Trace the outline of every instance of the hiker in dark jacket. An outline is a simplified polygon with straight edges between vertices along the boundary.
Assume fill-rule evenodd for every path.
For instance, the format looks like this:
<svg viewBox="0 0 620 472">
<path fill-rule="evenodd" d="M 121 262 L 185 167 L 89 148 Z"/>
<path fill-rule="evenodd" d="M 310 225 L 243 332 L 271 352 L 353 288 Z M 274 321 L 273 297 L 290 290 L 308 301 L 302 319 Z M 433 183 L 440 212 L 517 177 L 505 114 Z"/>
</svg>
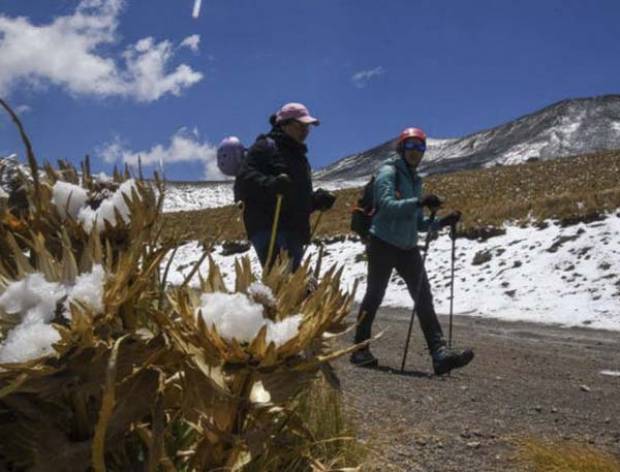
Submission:
<svg viewBox="0 0 620 472">
<path fill-rule="evenodd" d="M 432 357 L 435 374 L 444 374 L 455 368 L 463 367 L 473 359 L 473 350 L 458 352 L 447 348 L 441 327 L 434 309 L 430 287 L 417 244 L 417 231 L 437 230 L 446 226 L 456 225 L 460 218 L 460 212 L 453 212 L 433 223 L 423 216 L 423 207 L 435 210 L 441 206 L 441 200 L 434 194 L 422 195 L 422 180 L 416 171 L 426 149 L 426 135 L 420 128 L 408 128 L 401 133 L 398 143 L 399 157 L 387 162 L 379 171 L 374 183 L 375 213 L 373 217 L 367 251 L 368 259 L 368 271 L 367 290 L 359 310 L 355 343 L 360 343 L 370 338 L 373 320 L 382 301 L 393 269 L 403 278 L 412 297 L 427 345 Z M 375 366 L 379 363 L 366 346 L 351 355 L 351 363 L 361 366 Z"/>
<path fill-rule="evenodd" d="M 307 148 L 304 143 L 310 131 L 310 126 L 319 126 L 319 120 L 311 116 L 307 108 L 299 103 L 290 103 L 283 106 L 270 120 L 272 128 L 268 134 L 260 135 L 248 151 L 236 180 L 236 186 L 244 202 L 244 211 L 243 215 L 246 231 L 263 267 L 267 264 L 268 251 L 275 212 L 277 195 L 282 195 L 282 204 L 277 229 L 276 241 L 271 264 L 276 255 L 282 250 L 286 251 L 291 259 L 293 271 L 299 267 L 303 253 L 303 247 L 310 242 L 310 214 L 316 210 L 324 211 L 332 207 L 336 196 L 321 188 L 313 192 L 310 166 L 306 157 Z"/>
</svg>

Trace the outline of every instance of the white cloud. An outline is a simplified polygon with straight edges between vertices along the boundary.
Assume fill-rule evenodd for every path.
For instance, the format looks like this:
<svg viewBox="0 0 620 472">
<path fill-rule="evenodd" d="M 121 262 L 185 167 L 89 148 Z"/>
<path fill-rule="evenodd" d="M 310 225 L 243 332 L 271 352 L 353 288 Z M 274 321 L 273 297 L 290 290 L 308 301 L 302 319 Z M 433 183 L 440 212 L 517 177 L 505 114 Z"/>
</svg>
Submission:
<svg viewBox="0 0 620 472">
<path fill-rule="evenodd" d="M 126 48 L 118 58 L 110 51 L 110 47 L 118 44 L 118 18 L 125 0 L 82 0 L 72 14 L 55 18 L 51 23 L 39 25 L 24 17 L 11 18 L 0 14 L 0 94 L 7 95 L 18 83 L 39 86 L 51 84 L 59 86 L 76 95 L 92 95 L 100 97 L 115 96 L 129 97 L 139 101 L 153 101 L 168 93 L 177 95 L 203 78 L 202 74 L 183 63 L 170 72 L 170 63 L 173 57 L 172 43 L 166 40 L 157 42 L 149 36 Z"/>
<path fill-rule="evenodd" d="M 196 127 L 191 131 L 184 128 L 173 135 L 166 146 L 159 144 L 155 145 L 148 150 L 140 151 L 132 151 L 127 148 L 118 137 L 98 150 L 98 155 L 108 163 L 126 163 L 131 166 L 137 166 L 139 157 L 143 166 L 159 166 L 161 162 L 164 167 L 168 164 L 179 162 L 202 162 L 204 167 L 204 180 L 219 180 L 225 178 L 218 169 L 216 155 L 217 147 L 205 141 L 201 141 Z"/>
<path fill-rule="evenodd" d="M 30 106 L 25 104 L 21 104 L 16 107 L 15 110 L 17 114 L 24 114 L 29 112 L 32 110 Z"/>
<path fill-rule="evenodd" d="M 180 44 L 181 47 L 187 47 L 193 51 L 193 52 L 197 52 L 199 50 L 200 36 L 201 35 L 195 34 L 184 39 Z"/>
<path fill-rule="evenodd" d="M 372 69 L 360 71 L 354 74 L 351 79 L 354 85 L 359 88 L 364 88 L 368 83 L 368 82 L 374 78 L 381 76 L 385 74 L 385 70 L 382 66 L 378 66 Z"/>
<path fill-rule="evenodd" d="M 116 136 L 112 141 L 107 143 L 102 146 L 98 147 L 95 151 L 96 154 L 102 158 L 105 162 L 110 163 L 116 163 L 123 160 L 123 152 L 126 152 L 125 146 L 120 137 Z"/>
<path fill-rule="evenodd" d="M 200 13 L 200 12 L 202 0 L 195 0 L 193 9 L 192 13 L 192 17 L 197 19 Z"/>
</svg>

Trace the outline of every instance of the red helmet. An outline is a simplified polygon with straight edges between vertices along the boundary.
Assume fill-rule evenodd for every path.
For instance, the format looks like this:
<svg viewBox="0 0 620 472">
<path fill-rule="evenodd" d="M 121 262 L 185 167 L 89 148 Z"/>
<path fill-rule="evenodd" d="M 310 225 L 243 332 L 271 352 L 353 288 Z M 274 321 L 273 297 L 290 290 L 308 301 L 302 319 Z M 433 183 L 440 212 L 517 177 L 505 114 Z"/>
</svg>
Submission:
<svg viewBox="0 0 620 472">
<path fill-rule="evenodd" d="M 410 127 L 412 128 L 407 128 L 402 131 L 400 135 L 397 143 L 399 147 L 406 140 L 412 138 L 416 138 L 426 142 L 426 134 L 422 129 L 418 128 Z"/>
</svg>

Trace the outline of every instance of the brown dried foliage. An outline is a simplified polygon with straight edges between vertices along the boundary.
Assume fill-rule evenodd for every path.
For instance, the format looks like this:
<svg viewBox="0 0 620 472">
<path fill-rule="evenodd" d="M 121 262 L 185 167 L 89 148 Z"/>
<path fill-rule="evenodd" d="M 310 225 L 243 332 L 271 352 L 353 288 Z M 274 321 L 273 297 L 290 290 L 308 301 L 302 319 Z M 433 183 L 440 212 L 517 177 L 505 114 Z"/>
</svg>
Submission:
<svg viewBox="0 0 620 472">
<path fill-rule="evenodd" d="M 425 191 L 440 194 L 445 200 L 445 211 L 457 209 L 463 212 L 462 232 L 474 232 L 487 226 L 501 226 L 505 221 L 528 222 L 539 222 L 550 218 L 569 221 L 585 219 L 620 208 L 620 151 L 608 152 L 547 161 L 532 162 L 516 165 L 430 176 L 425 179 Z M 221 208 L 166 214 L 164 234 L 169 234 L 172 228 L 182 232 L 187 240 L 196 239 L 201 240 L 215 228 L 223 228 L 221 240 L 241 239 L 245 237 L 240 210 L 232 206 Z M 350 215 L 361 190 L 356 188 L 337 191 L 336 205 L 322 217 L 316 236 L 327 237 L 349 233 Z"/>
<path fill-rule="evenodd" d="M 339 290 L 341 272 L 334 267 L 321 279 L 315 292 L 308 296 L 306 289 L 311 270 L 307 265 L 292 275 L 283 260 L 262 279 L 275 295 L 275 305 L 265 302 L 264 311 L 276 321 L 298 312 L 304 318 L 296 335 L 280 346 L 267 342 L 264 327 L 249 344 L 222 337 L 199 313 L 201 292 L 227 291 L 218 267 L 211 261 L 209 273 L 201 278 L 200 288 L 168 287 L 161 267 L 164 256 L 173 252 L 179 241 L 162 242 L 160 236 L 161 202 L 148 184 L 138 179 L 137 188 L 126 200 L 132 219 L 125 225 L 117 214 L 117 226 L 107 224 L 102 234 L 86 233 L 77 222 L 62 217 L 50 202 L 52 183 L 61 180 L 82 185 L 93 199 L 100 191 L 85 162 L 82 167 L 82 180 L 70 164 L 60 163 L 58 170 L 45 165 L 45 176 L 23 180 L 27 202 L 19 212 L 4 202 L 0 209 L 0 294 L 10 284 L 38 271 L 47 281 L 70 283 L 99 263 L 105 270 L 102 312 L 78 301 L 70 305 L 70 317 L 65 317 L 60 301 L 53 322 L 61 337 L 50 354 L 23 362 L 0 365 L 0 470 L 119 470 L 179 471 L 200 470 L 355 470 L 361 456 L 342 453 L 344 449 L 354 450 L 355 441 L 346 428 L 322 428 L 301 409 L 303 396 L 323 378 L 337 389 L 337 377 L 328 362 L 350 351 L 336 349 L 332 339 L 347 332 L 345 321 L 353 296 Z M 235 292 L 245 293 L 256 278 L 247 258 L 237 263 Z M 14 316 L 0 309 L 0 342 L 15 325 Z M 338 445 L 335 449 L 316 446 L 327 442 Z M 331 396 L 332 407 L 338 408 L 339 396 Z M 129 176 L 114 173 L 117 184 Z M 318 394 L 313 400 L 322 409 Z"/>
</svg>

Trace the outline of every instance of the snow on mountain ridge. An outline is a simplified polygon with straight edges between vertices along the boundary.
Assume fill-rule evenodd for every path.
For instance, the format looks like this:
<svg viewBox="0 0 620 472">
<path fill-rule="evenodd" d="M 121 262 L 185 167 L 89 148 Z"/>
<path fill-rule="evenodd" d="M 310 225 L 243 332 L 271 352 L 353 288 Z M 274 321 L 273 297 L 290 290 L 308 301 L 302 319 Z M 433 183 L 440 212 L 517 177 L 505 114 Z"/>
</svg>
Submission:
<svg viewBox="0 0 620 472">
<path fill-rule="evenodd" d="M 620 94 L 599 97 L 565 100 L 497 127 L 470 134 L 460 138 L 429 138 L 427 153 L 420 167 L 421 172 L 428 174 L 453 172 L 458 170 L 517 164 L 534 159 L 551 159 L 620 148 Z M 346 157 L 314 173 L 314 186 L 332 190 L 362 186 L 386 159 L 396 156 L 395 138 L 363 152 Z M 185 211 L 229 205 L 233 203 L 232 182 L 169 182 L 163 211 Z"/>
<path fill-rule="evenodd" d="M 419 169 L 426 173 L 443 173 L 466 169 L 516 164 L 532 159 L 552 159 L 620 148 L 620 94 L 597 97 L 565 100 L 496 127 L 478 132 L 459 138 L 438 140 L 430 138 L 426 156 Z M 375 172 L 383 161 L 395 155 L 395 138 L 371 149 L 345 158 L 316 172 L 315 177 L 324 180 L 344 180 L 366 177 Z"/>
</svg>

